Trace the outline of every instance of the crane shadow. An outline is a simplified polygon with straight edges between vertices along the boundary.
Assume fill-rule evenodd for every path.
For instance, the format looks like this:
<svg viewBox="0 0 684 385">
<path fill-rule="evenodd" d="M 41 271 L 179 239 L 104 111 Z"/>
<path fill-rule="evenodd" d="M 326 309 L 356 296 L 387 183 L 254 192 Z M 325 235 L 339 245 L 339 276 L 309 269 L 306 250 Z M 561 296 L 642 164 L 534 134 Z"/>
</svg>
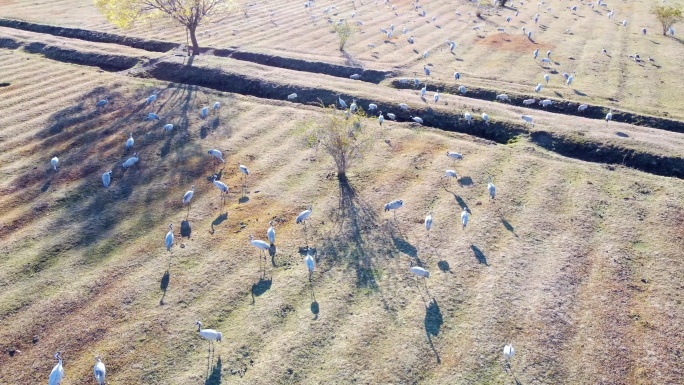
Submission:
<svg viewBox="0 0 684 385">
<path fill-rule="evenodd" d="M 159 303 L 161 307 L 165 304 L 164 300 L 168 286 L 170 282 L 170 273 L 168 269 L 163 275 L 160 282 L 160 288 L 163 292 L 162 298 L 161 298 Z"/>
<path fill-rule="evenodd" d="M 320 312 L 320 308 L 315 296 L 314 290 L 312 281 L 310 284 L 311 296 L 312 302 L 310 306 L 310 310 L 314 316 L 313 320 L 317 320 Z"/>
<path fill-rule="evenodd" d="M 211 229 L 210 233 L 213 234 L 214 234 L 215 230 L 215 227 L 218 226 L 224 222 L 228 218 L 228 214 L 226 213 L 222 213 L 214 219 L 211 224 Z"/>
<path fill-rule="evenodd" d="M 221 385 L 222 376 L 222 360 L 219 354 L 216 365 L 211 368 L 205 381 L 205 385 Z"/>
<path fill-rule="evenodd" d="M 417 248 L 402 238 L 398 238 L 393 235 L 392 238 L 393 243 L 397 250 L 403 253 L 408 255 L 413 258 L 417 258 Z"/>
<path fill-rule="evenodd" d="M 180 234 L 181 232 L 181 237 L 183 237 L 190 238 L 192 230 L 190 224 L 188 220 L 183 220 L 181 223 Z"/>
<path fill-rule="evenodd" d="M 448 262 L 443 260 L 440 260 L 437 265 L 440 271 L 445 272 L 449 272 L 453 274 L 454 273 L 450 270 L 450 266 Z"/>
<path fill-rule="evenodd" d="M 277 267 L 275 260 L 275 258 L 277 250 L 276 246 L 273 244 L 271 244 L 269 248 L 268 253 L 271 258 L 272 265 L 273 267 Z"/>
<path fill-rule="evenodd" d="M 480 264 L 484 264 L 485 266 L 489 266 L 485 255 L 478 247 L 473 244 L 472 243 L 470 247 L 474 254 L 474 255 Z"/>
<path fill-rule="evenodd" d="M 252 305 L 254 305 L 256 297 L 260 296 L 267 292 L 271 288 L 272 284 L 272 277 L 267 279 L 262 275 L 257 282 L 252 285 L 251 288 Z"/>
<path fill-rule="evenodd" d="M 457 180 L 458 184 L 462 187 L 466 187 L 471 186 L 473 185 L 473 181 L 471 177 L 469 176 L 460 176 L 462 177 Z"/>
<path fill-rule="evenodd" d="M 441 361 L 439 354 L 436 349 L 432 340 L 432 338 L 437 336 L 440 332 L 441 326 L 443 323 L 443 317 L 437 301 L 433 298 L 432 300 L 426 308 L 426 314 L 424 320 L 424 325 L 429 345 L 435 355 L 438 365 Z"/>
</svg>

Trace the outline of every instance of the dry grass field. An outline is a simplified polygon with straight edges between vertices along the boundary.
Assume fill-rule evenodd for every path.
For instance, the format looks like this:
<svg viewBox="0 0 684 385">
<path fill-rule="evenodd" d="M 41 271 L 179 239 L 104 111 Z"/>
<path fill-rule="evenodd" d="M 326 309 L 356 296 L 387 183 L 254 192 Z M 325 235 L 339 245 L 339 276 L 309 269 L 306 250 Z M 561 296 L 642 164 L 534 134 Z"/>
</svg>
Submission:
<svg viewBox="0 0 684 385">
<path fill-rule="evenodd" d="M 142 65 L 123 73 L 51 60 L 27 49 L 41 43 L 94 55 L 114 54 L 171 64 L 188 64 L 187 58 L 0 27 L 0 38 L 23 45 L 0 53 L 0 215 L 0 384 L 45 383 L 55 362 L 53 352 L 62 351 L 66 375 L 61 385 L 92 384 L 95 354 L 107 365 L 107 384 L 669 384 L 684 384 L 684 180 L 562 156 L 533 140 L 535 133 L 544 132 L 602 146 L 675 159 L 682 158 L 684 134 L 534 110 L 535 127 L 503 144 L 460 133 L 403 123 L 365 119 L 365 129 L 374 135 L 373 148 L 350 170 L 347 183 L 338 180 L 331 158 L 320 148 L 308 146 L 305 123 L 325 119 L 327 111 L 313 105 L 242 95 L 152 78 Z M 455 66 L 462 65 L 466 85 L 528 93 L 544 72 L 530 57 L 535 45 L 558 53 L 558 71 L 576 71 L 576 92 L 555 80 L 545 95 L 595 103 L 638 112 L 682 119 L 684 109 L 675 96 L 683 84 L 677 61 L 684 49 L 680 38 L 657 36 L 645 2 L 620 3 L 613 21 L 583 6 L 572 23 L 568 3 L 552 1 L 553 11 L 541 11 L 539 35 L 533 42 L 496 32 L 504 15 L 480 22 L 488 32 L 476 37 L 467 16 L 471 4 L 424 3 L 428 16 L 418 23 L 408 1 L 396 2 L 397 17 L 381 2 L 340 3 L 337 17 L 349 17 L 353 7 L 364 24 L 341 57 L 333 35 L 311 36 L 329 28 L 321 12 L 333 2 L 319 0 L 313 22 L 301 3 L 245 3 L 245 13 L 225 19 L 227 32 L 213 30 L 207 46 L 239 46 L 249 51 L 343 64 L 353 61 L 369 68 L 393 70 L 397 76 L 412 76 L 424 64 L 402 38 L 385 43 L 377 30 L 399 17 L 429 49 L 434 81 L 450 82 Z M 418 92 L 235 60 L 202 54 L 190 63 L 194 69 L 217 69 L 273 87 L 300 86 L 302 94 L 326 90 L 386 104 L 404 102 L 430 116 L 485 110 L 497 124 L 518 125 L 525 108 L 443 94 L 439 104 L 421 101 Z M 0 2 L 1 16 L 114 33 L 87 0 Z M 263 269 L 248 236 L 265 239 L 270 220 L 276 225 L 276 250 Z M 182 31 L 137 28 L 126 35 L 181 41 Z M 196 321 L 224 333 L 212 352 L 197 333 Z M 529 3 L 511 28 L 532 24 L 536 6 Z M 224 206 L 212 181 L 215 173 L 231 188 Z M 626 55 L 637 49 L 661 67 L 627 61 Z M 294 217 L 311 204 L 314 209 L 305 233 Z M 304 261 L 308 246 L 314 253 L 317 266 L 310 282 Z M 428 279 L 418 279 L 408 271 L 410 261 L 431 271 Z M 517 349 L 508 372 L 501 349 L 509 342 Z M 406 205 L 395 214 L 383 211 L 384 203 L 401 198 Z M 202 120 L 199 110 L 220 100 L 221 110 Z M 169 253 L 163 244 L 170 222 L 177 240 Z M 227 163 L 215 166 L 206 151 L 220 149 Z M 197 188 L 190 208 L 182 206 L 181 197 L 193 185 Z M 490 201 L 486 187 L 489 175 L 498 188 L 495 202 Z M 238 162 L 251 169 L 244 194 Z M 121 166 L 137 150 L 141 161 L 125 171 Z M 422 221 L 432 211 L 435 222 L 428 238 Z M 112 186 L 103 188 L 100 175 L 112 169 Z M 445 156 L 446 150 L 464 153 L 464 159 L 456 163 Z M 459 180 L 440 179 L 446 168 L 458 171 Z M 443 41 L 448 38 L 459 42 L 453 58 Z M 459 216 L 465 206 L 472 214 L 465 230 Z M 611 57 L 600 56 L 601 47 L 622 52 Z M 130 132 L 136 141 L 131 152 L 124 149 Z M 94 105 L 106 96 L 110 103 L 99 112 Z M 144 99 L 158 91 L 158 100 L 148 107 Z M 161 121 L 143 120 L 149 111 L 159 114 Z M 57 172 L 48 163 L 54 155 L 60 160 Z M 655 33 L 637 36 L 642 24 Z M 627 29 L 612 24 L 634 18 Z M 572 55 L 578 67 L 564 67 Z M 662 80 L 659 89 L 641 88 Z M 573 35 L 561 33 L 571 23 Z"/>
</svg>

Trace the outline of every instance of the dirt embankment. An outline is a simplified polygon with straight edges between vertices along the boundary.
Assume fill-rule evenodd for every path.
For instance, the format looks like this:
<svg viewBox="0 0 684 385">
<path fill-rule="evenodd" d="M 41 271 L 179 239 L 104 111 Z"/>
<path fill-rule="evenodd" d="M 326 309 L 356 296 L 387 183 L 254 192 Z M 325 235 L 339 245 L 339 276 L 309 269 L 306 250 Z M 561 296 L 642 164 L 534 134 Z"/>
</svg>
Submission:
<svg viewBox="0 0 684 385">
<path fill-rule="evenodd" d="M 70 28 L 46 25 L 4 18 L 0 18 L 0 26 L 18 29 L 27 31 L 83 40 L 87 41 L 103 43 L 112 43 L 122 45 L 154 52 L 166 52 L 175 48 L 179 45 L 174 43 L 130 37 L 103 32 L 99 32 L 75 28 Z"/>
<path fill-rule="evenodd" d="M 510 99 L 510 102 L 502 102 L 526 108 L 542 110 L 548 112 L 594 119 L 605 119 L 606 115 L 609 111 L 608 107 L 588 105 L 584 111 L 580 112 L 577 110 L 581 103 L 574 102 L 549 98 L 541 98 L 537 95 L 526 95 L 506 93 Z M 613 110 L 613 121 L 654 128 L 673 132 L 684 133 L 684 122 L 675 120 L 650 116 L 636 114 L 628 112 Z M 489 101 L 496 101 L 496 96 L 502 93 L 495 90 L 468 87 L 465 97 Z M 458 85 L 440 84 L 433 83 L 427 87 L 428 91 L 437 91 L 459 95 Z M 403 83 L 399 80 L 394 80 L 390 83 L 392 87 L 400 89 L 415 89 L 413 82 L 409 80 L 409 82 Z M 553 104 L 545 108 L 538 104 L 543 99 L 553 100 Z M 536 102 L 527 106 L 522 105 L 524 99 L 536 99 Z"/>
<path fill-rule="evenodd" d="M 129 69 L 143 61 L 143 59 L 134 57 L 118 55 L 95 53 L 97 52 L 88 52 L 36 42 L 22 42 L 9 38 L 0 38 L 0 48 L 15 49 L 23 47 L 26 52 L 34 54 L 41 54 L 48 58 L 59 61 L 82 65 L 95 66 L 107 71 L 120 71 Z"/>
</svg>

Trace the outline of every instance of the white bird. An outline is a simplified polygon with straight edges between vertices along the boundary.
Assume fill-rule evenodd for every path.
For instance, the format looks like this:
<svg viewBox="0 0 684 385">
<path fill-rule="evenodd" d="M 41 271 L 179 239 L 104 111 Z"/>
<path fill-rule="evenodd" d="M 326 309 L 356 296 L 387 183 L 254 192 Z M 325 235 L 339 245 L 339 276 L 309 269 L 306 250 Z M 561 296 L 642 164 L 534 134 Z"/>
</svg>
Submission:
<svg viewBox="0 0 684 385">
<path fill-rule="evenodd" d="M 534 128 L 533 117 L 529 115 L 522 115 L 521 117 L 526 123 L 530 123 Z"/>
<path fill-rule="evenodd" d="M 425 95 L 427 91 L 427 83 L 425 83 L 425 85 L 420 91 L 420 95 L 422 99 Z"/>
<path fill-rule="evenodd" d="M 429 238 L 429 233 L 431 229 L 433 221 L 433 213 L 431 212 L 426 216 L 424 224 L 427 231 L 427 235 Z"/>
<path fill-rule="evenodd" d="M 534 54 L 534 56 L 535 60 L 538 56 L 539 49 L 538 48 L 536 49 L 535 50 L 533 54 Z"/>
<path fill-rule="evenodd" d="M 105 381 L 106 369 L 104 364 L 101 360 L 99 356 L 96 356 L 95 359 L 96 362 L 93 369 L 95 378 L 99 385 L 104 385 Z"/>
<path fill-rule="evenodd" d="M 392 113 L 387 113 L 387 117 L 392 120 L 395 121 L 396 119 L 396 115 Z"/>
<path fill-rule="evenodd" d="M 403 200 L 394 200 L 384 205 L 384 210 L 387 211 L 393 210 L 395 218 L 396 218 L 396 212 L 399 208 L 403 207 Z"/>
<path fill-rule="evenodd" d="M 202 323 L 200 321 L 196 321 L 196 325 L 198 326 L 198 331 L 200 336 L 210 342 L 210 346 L 209 350 L 211 350 L 212 345 L 213 347 L 213 342 L 216 341 L 220 342 L 222 338 L 222 333 L 212 329 L 201 329 L 201 327 Z"/>
<path fill-rule="evenodd" d="M 544 78 L 547 84 L 548 84 L 548 83 L 550 79 L 550 75 L 548 74 L 544 74 Z"/>
<path fill-rule="evenodd" d="M 504 358 L 507 362 L 514 357 L 515 353 L 515 350 L 512 344 L 508 344 L 504 346 L 503 352 Z"/>
<path fill-rule="evenodd" d="M 221 192 L 221 197 L 224 204 L 225 204 L 225 196 L 228 192 L 229 190 L 228 186 L 224 183 L 218 180 L 217 181 L 218 175 L 214 175 L 213 183 Z"/>
<path fill-rule="evenodd" d="M 296 218 L 296 223 L 298 224 L 304 222 L 306 226 L 306 222 L 308 218 L 309 218 L 312 212 L 312 206 L 310 205 L 308 209 L 300 213 Z"/>
<path fill-rule="evenodd" d="M 260 250 L 260 256 L 259 260 L 261 265 L 262 257 L 263 257 L 265 262 L 265 258 L 264 251 L 269 251 L 270 249 L 270 245 L 266 242 L 262 240 L 255 240 L 253 235 L 249 235 L 250 241 L 250 243 L 255 247 Z"/>
<path fill-rule="evenodd" d="M 414 44 L 414 40 L 413 36 L 411 36 L 408 38 L 408 42 L 411 44 Z"/>
<path fill-rule="evenodd" d="M 209 151 L 208 149 L 208 154 L 212 156 L 214 159 L 214 161 L 219 160 L 223 163 L 225 163 L 225 161 L 222 157 L 222 153 L 219 150 L 215 149 L 210 149 Z"/>
<path fill-rule="evenodd" d="M 381 126 L 384 120 L 384 115 L 383 117 L 381 110 L 379 113 L 378 121 Z"/>
<path fill-rule="evenodd" d="M 642 28 L 642 34 L 645 35 L 646 35 L 647 31 L 647 29 L 646 28 Z"/>
<path fill-rule="evenodd" d="M 542 88 L 542 84 L 541 83 L 537 83 L 539 84 L 536 86 L 534 91 L 538 93 L 539 92 L 540 92 Z"/>
<path fill-rule="evenodd" d="M 527 34 L 528 39 L 531 39 L 532 33 L 532 31 L 529 31 Z"/>
<path fill-rule="evenodd" d="M 527 106 L 535 103 L 536 101 L 536 99 L 525 99 L 524 101 L 523 99 L 523 104 Z"/>
<path fill-rule="evenodd" d="M 463 159 L 463 155 L 459 153 L 455 152 L 447 151 L 447 156 L 455 161 L 456 160 L 461 160 Z"/>
<path fill-rule="evenodd" d="M 428 55 L 429 55 L 429 51 L 425 51 L 423 54 L 423 59 L 427 59 Z"/>
<path fill-rule="evenodd" d="M 571 85 L 574 79 L 574 75 L 570 75 L 567 80 L 566 83 L 567 85 Z"/>
<path fill-rule="evenodd" d="M 351 76 L 350 74 L 350 79 L 355 80 L 359 80 L 361 76 L 360 74 L 352 74 Z"/>
<path fill-rule="evenodd" d="M 498 100 L 505 101 L 509 101 L 510 103 L 510 99 L 508 95 L 506 94 L 500 94 L 496 96 L 497 101 Z"/>
<path fill-rule="evenodd" d="M 267 231 L 267 236 L 271 245 L 274 245 L 275 243 L 276 237 L 276 233 L 273 225 L 273 221 L 270 221 L 269 224 L 270 227 L 269 228 Z"/>
<path fill-rule="evenodd" d="M 148 105 L 152 103 L 157 99 L 157 95 L 155 94 L 151 94 L 146 100 L 146 104 L 148 104 Z"/>
<path fill-rule="evenodd" d="M 426 76 L 429 76 L 430 74 L 430 69 L 426 66 L 424 64 L 424 74 L 425 72 Z"/>
<path fill-rule="evenodd" d="M 545 109 L 548 106 L 553 104 L 554 102 L 552 100 L 546 99 L 539 102 L 540 106 L 541 104 Z"/>
<path fill-rule="evenodd" d="M 59 160 L 57 156 L 56 156 L 52 158 L 50 162 L 54 169 L 56 171 L 58 167 Z"/>
<path fill-rule="evenodd" d="M 168 123 L 170 124 L 166 124 L 163 128 L 164 131 L 172 131 L 174 126 L 173 125 L 173 124 Z"/>
<path fill-rule="evenodd" d="M 489 118 L 488 114 L 484 113 L 482 114 L 482 118 L 486 125 L 487 123 L 488 125 Z"/>
<path fill-rule="evenodd" d="M 111 180 L 111 176 L 112 172 L 111 170 L 102 174 L 102 180 L 104 187 L 108 188 L 110 186 Z"/>
<path fill-rule="evenodd" d="M 437 90 L 434 95 L 433 98 L 435 103 L 438 103 L 440 97 L 439 92 L 438 90 Z"/>
<path fill-rule="evenodd" d="M 674 36 L 675 35 L 675 31 L 673 27 L 670 27 L 668 30 L 668 32 L 670 36 Z"/>
<path fill-rule="evenodd" d="M 168 252 L 170 250 L 174 243 L 174 236 L 172 226 L 172 224 L 169 224 L 169 231 L 166 236 L 165 239 L 165 244 Z"/>
<path fill-rule="evenodd" d="M 461 85 L 460 87 L 459 85 L 458 91 L 462 94 L 466 94 L 467 90 L 465 86 Z"/>
<path fill-rule="evenodd" d="M 340 106 L 341 107 L 345 109 L 347 108 L 347 106 L 346 102 L 342 99 L 341 100 L 341 95 L 338 95 L 338 102 Z"/>
<path fill-rule="evenodd" d="M 613 117 L 612 110 L 613 109 L 610 109 L 605 118 L 606 122 L 607 122 L 611 120 L 612 120 L 612 115 Z"/>
<path fill-rule="evenodd" d="M 126 151 L 133 147 L 134 143 L 134 139 L 133 138 L 132 133 L 129 133 L 129 138 L 126 142 Z"/>
<path fill-rule="evenodd" d="M 585 111 L 588 107 L 588 105 L 587 104 L 583 104 L 578 107 L 578 112 L 582 112 Z"/>
<path fill-rule="evenodd" d="M 184 195 L 182 201 L 183 205 L 188 204 L 190 203 L 193 197 L 195 188 L 195 185 L 192 185 L 190 190 L 187 191 Z"/>
<path fill-rule="evenodd" d="M 354 98 L 353 101 L 351 105 L 350 106 L 350 112 L 352 113 L 356 113 L 358 109 L 358 107 Z"/>
<path fill-rule="evenodd" d="M 96 103 L 96 108 L 104 108 L 108 103 L 108 99 L 106 98 L 102 100 L 101 100 Z"/>
<path fill-rule="evenodd" d="M 466 120 L 469 125 L 471 124 L 472 117 L 470 113 L 469 112 L 465 112 L 464 115 L 465 120 Z"/>
<path fill-rule="evenodd" d="M 625 18 L 622 23 L 623 27 L 626 27 L 628 23 L 628 22 Z"/>
<path fill-rule="evenodd" d="M 206 106 L 202 108 L 201 113 L 201 118 L 206 118 L 208 115 L 208 106 L 207 108 Z"/>
<path fill-rule="evenodd" d="M 540 62 L 546 64 L 550 64 L 551 62 L 552 61 L 548 58 L 542 58 Z"/>
<path fill-rule="evenodd" d="M 467 210 L 468 209 L 464 207 L 462 212 L 461 215 L 461 221 L 464 229 L 466 228 L 469 220 L 469 214 Z"/>
<path fill-rule="evenodd" d="M 430 274 L 429 271 L 421 267 L 417 266 L 413 266 L 413 261 L 411 260 L 409 271 L 414 274 L 420 277 L 429 278 Z"/>
<path fill-rule="evenodd" d="M 458 72 L 454 72 L 454 78 L 455 80 L 459 80 L 461 76 L 462 75 Z"/>
<path fill-rule="evenodd" d="M 131 167 L 138 162 L 139 159 L 138 154 L 136 151 L 133 156 L 129 158 L 122 164 L 122 168 L 125 169 Z"/>
<path fill-rule="evenodd" d="M 54 367 L 51 372 L 49 378 L 49 385 L 59 385 L 61 382 L 64 375 L 64 371 L 63 366 L 62 359 L 60 356 L 59 352 L 56 352 L 54 356 L 59 361 Z"/>
<path fill-rule="evenodd" d="M 440 179 L 443 178 L 457 178 L 457 174 L 455 170 L 446 170 L 445 173 Z"/>
<path fill-rule="evenodd" d="M 496 189 L 495 185 L 492 182 L 492 178 L 490 175 L 487 189 L 491 200 L 494 200 L 496 195 Z"/>
<path fill-rule="evenodd" d="M 144 120 L 159 120 L 159 118 L 157 114 L 153 113 L 148 113 L 147 118 Z"/>
<path fill-rule="evenodd" d="M 311 254 L 309 253 L 307 253 L 307 255 L 305 259 L 305 261 L 309 274 L 309 281 L 311 281 L 311 278 L 315 268 L 315 262 Z"/>
<path fill-rule="evenodd" d="M 213 111 L 217 113 L 220 108 L 220 102 L 216 101 L 213 105 Z"/>
<path fill-rule="evenodd" d="M 450 42 L 449 43 L 450 52 L 453 52 L 456 46 L 456 43 L 452 41 Z"/>
<path fill-rule="evenodd" d="M 423 120 L 419 117 L 415 117 L 411 116 L 411 119 L 416 123 L 420 125 L 424 124 L 423 123 Z"/>
<path fill-rule="evenodd" d="M 368 110 L 370 111 L 374 111 L 378 108 L 376 104 L 370 103 L 368 106 Z"/>
<path fill-rule="evenodd" d="M 287 97 L 288 100 L 293 100 L 297 98 L 297 94 L 296 93 L 291 93 L 293 94 L 289 94 Z"/>
<path fill-rule="evenodd" d="M 409 108 L 407 104 L 403 103 L 400 103 L 399 106 L 402 110 L 408 111 Z"/>
</svg>

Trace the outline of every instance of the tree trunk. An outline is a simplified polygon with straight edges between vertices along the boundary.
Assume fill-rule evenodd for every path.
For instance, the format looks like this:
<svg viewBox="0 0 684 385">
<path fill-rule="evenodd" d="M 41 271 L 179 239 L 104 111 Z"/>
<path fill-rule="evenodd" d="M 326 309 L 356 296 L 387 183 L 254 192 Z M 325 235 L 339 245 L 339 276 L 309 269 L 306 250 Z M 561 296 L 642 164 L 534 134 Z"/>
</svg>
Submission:
<svg viewBox="0 0 684 385">
<path fill-rule="evenodd" d="M 196 26 L 192 26 L 188 28 L 190 34 L 190 38 L 192 43 L 193 51 L 193 55 L 198 55 L 200 54 L 199 47 L 196 36 Z"/>
</svg>

